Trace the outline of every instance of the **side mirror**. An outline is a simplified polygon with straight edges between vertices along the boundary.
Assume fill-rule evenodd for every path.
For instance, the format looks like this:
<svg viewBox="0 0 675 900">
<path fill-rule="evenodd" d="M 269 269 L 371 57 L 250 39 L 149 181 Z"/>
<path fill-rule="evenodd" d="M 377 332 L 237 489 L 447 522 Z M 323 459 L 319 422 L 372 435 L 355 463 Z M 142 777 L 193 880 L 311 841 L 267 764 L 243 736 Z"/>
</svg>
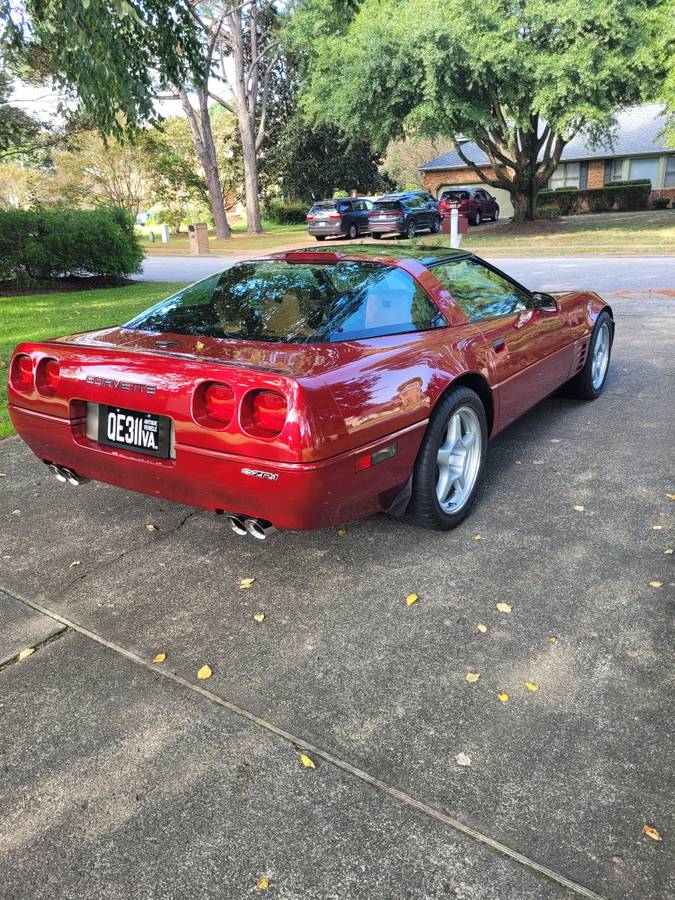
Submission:
<svg viewBox="0 0 675 900">
<path fill-rule="evenodd" d="M 559 308 L 557 301 L 552 295 L 541 292 L 536 292 L 532 294 L 535 304 L 535 309 L 543 311 L 557 312 Z"/>
</svg>

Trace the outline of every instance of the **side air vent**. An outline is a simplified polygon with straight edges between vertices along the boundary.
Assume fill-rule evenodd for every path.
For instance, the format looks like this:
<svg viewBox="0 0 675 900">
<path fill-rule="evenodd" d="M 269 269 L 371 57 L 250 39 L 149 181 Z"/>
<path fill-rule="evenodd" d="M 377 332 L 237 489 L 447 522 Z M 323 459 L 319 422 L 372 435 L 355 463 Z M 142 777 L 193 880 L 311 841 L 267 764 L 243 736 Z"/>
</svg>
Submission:
<svg viewBox="0 0 675 900">
<path fill-rule="evenodd" d="M 586 342 L 581 348 L 579 352 L 579 357 L 575 371 L 575 374 L 581 371 L 585 363 L 588 349 L 588 342 Z"/>
</svg>

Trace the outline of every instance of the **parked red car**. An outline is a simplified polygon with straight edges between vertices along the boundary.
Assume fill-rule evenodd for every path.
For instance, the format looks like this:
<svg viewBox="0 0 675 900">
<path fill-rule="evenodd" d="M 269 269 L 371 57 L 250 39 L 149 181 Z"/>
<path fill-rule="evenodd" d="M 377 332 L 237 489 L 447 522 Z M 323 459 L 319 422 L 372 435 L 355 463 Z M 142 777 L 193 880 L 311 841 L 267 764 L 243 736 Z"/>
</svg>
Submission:
<svg viewBox="0 0 675 900">
<path fill-rule="evenodd" d="M 500 212 L 498 204 L 494 197 L 482 188 L 459 188 L 444 191 L 439 201 L 439 211 L 442 216 L 449 216 L 452 209 L 456 207 L 461 214 L 466 215 L 471 225 L 479 225 L 483 221 L 490 219 L 494 222 L 498 221 Z"/>
<path fill-rule="evenodd" d="M 382 511 L 407 515 L 423 526 L 448 530 L 463 520 L 471 505 L 484 467 L 488 439 L 566 381 L 585 399 L 597 398 L 605 385 L 614 331 L 612 311 L 594 292 L 533 293 L 471 254 L 452 250 L 348 247 L 342 252 L 301 250 L 243 262 L 184 289 L 122 326 L 17 346 L 9 367 L 9 410 L 17 432 L 62 481 L 77 484 L 92 479 L 228 515 L 233 530 L 263 539 L 271 527 L 302 530 L 333 525 Z"/>
</svg>

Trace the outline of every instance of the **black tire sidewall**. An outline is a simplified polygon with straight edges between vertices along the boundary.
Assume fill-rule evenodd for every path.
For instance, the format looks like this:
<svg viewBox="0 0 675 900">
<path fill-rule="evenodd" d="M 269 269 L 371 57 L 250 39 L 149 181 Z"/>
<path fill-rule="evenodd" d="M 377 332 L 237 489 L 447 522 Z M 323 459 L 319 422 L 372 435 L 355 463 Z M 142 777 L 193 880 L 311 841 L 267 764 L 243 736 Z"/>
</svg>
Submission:
<svg viewBox="0 0 675 900">
<path fill-rule="evenodd" d="M 414 239 L 416 232 L 416 228 L 414 220 L 410 220 L 407 225 L 406 232 L 408 239 Z"/>
<path fill-rule="evenodd" d="M 358 236 L 358 228 L 353 222 L 349 227 L 347 233 L 347 237 L 351 240 L 355 240 Z"/>
<path fill-rule="evenodd" d="M 487 419 L 484 407 L 478 395 L 467 387 L 458 387 L 450 390 L 438 403 L 431 417 L 418 454 L 413 471 L 412 497 L 406 514 L 417 524 L 437 530 L 449 530 L 460 524 L 467 516 L 471 508 L 480 483 L 485 462 L 488 436 Z M 444 438 L 448 420 L 460 406 L 469 406 L 477 413 L 481 428 L 481 456 L 477 478 L 471 493 L 461 510 L 454 514 L 449 514 L 442 509 L 436 495 L 437 459 L 438 450 Z"/>
</svg>

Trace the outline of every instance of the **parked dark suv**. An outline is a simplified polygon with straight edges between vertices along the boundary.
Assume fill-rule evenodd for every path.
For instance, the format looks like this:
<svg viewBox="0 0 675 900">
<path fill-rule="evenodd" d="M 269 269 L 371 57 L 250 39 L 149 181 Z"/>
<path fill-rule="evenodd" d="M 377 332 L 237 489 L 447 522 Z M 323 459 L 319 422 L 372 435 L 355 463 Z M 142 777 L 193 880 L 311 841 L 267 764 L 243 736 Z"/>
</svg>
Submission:
<svg viewBox="0 0 675 900">
<path fill-rule="evenodd" d="M 456 189 L 449 189 L 442 192 L 439 202 L 439 210 L 442 216 L 448 216 L 452 207 L 457 208 L 460 213 L 466 215 L 471 225 L 479 225 L 483 220 L 490 219 L 496 222 L 499 217 L 499 207 L 496 199 L 484 189 L 478 188 L 461 187 Z"/>
<path fill-rule="evenodd" d="M 374 206 L 368 216 L 369 229 L 372 237 L 377 239 L 383 234 L 395 232 L 413 239 L 416 233 L 426 230 L 436 233 L 440 230 L 441 220 L 439 213 L 433 204 L 423 199 L 414 192 L 386 195 L 375 201 Z"/>
<path fill-rule="evenodd" d="M 362 198 L 346 198 L 325 200 L 314 203 L 307 215 L 308 233 L 320 241 L 329 236 L 344 236 L 353 240 L 361 234 L 369 233 L 368 214 L 373 206 L 372 201 Z"/>
</svg>

